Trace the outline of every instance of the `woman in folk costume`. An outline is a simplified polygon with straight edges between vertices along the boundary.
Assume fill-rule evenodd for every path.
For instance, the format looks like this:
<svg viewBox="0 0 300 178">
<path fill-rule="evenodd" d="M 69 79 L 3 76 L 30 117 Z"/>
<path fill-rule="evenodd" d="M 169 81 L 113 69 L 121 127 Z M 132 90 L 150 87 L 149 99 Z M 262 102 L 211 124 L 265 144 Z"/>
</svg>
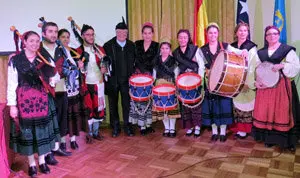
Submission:
<svg viewBox="0 0 300 178">
<path fill-rule="evenodd" d="M 244 49 L 248 50 L 248 71 L 245 82 L 244 86 L 240 94 L 233 98 L 233 102 L 234 106 L 233 111 L 235 121 L 233 125 L 229 128 L 235 133 L 235 137 L 241 139 L 245 139 L 251 131 L 252 125 L 252 112 L 254 108 L 255 98 L 255 93 L 256 95 L 255 88 L 256 88 L 254 84 L 255 78 L 255 69 L 257 65 L 260 61 L 257 55 L 257 45 L 248 39 L 250 30 L 248 24 L 241 21 L 235 28 L 234 33 L 235 33 L 236 41 L 230 45 L 234 47 L 240 49 Z"/>
<path fill-rule="evenodd" d="M 36 32 L 28 31 L 23 36 L 23 41 L 25 48 L 21 53 L 12 57 L 9 63 L 8 68 L 7 105 L 10 106 L 10 115 L 13 122 L 11 123 L 10 146 L 14 151 L 19 153 L 28 157 L 29 166 L 28 175 L 34 177 L 38 174 L 34 157 L 34 153 L 38 153 L 39 168 L 42 173 L 49 174 L 50 170 L 45 161 L 45 154 L 49 153 L 55 147 L 56 138 L 59 138 L 59 131 L 56 116 L 55 104 L 52 96 L 47 93 L 50 85 L 54 88 L 53 79 L 56 72 L 53 61 L 44 61 L 36 55 L 40 45 L 40 37 Z M 49 78 L 44 77 L 46 71 Z"/>
<path fill-rule="evenodd" d="M 160 55 L 157 56 L 154 61 L 153 77 L 155 80 L 155 85 L 163 84 L 167 83 L 168 84 L 175 84 L 175 80 L 177 77 L 178 73 L 178 69 L 176 65 L 176 60 L 173 56 L 169 55 L 171 54 L 171 44 L 168 42 L 162 42 L 160 45 Z M 152 114 L 153 120 L 154 121 L 159 120 L 163 120 L 165 130 L 163 134 L 164 137 L 176 137 L 176 132 L 175 127 L 177 118 L 180 118 L 180 114 L 178 109 L 176 109 L 168 111 L 158 111 L 154 109 L 153 110 Z"/>
<path fill-rule="evenodd" d="M 68 100 L 68 111 L 67 115 L 68 125 L 68 131 L 70 139 L 70 145 L 73 150 L 78 149 L 79 147 L 76 141 L 76 136 L 79 136 L 80 132 L 85 125 L 84 122 L 87 118 L 87 112 L 84 112 L 83 104 L 81 100 L 80 89 L 80 80 L 79 82 L 80 75 L 80 71 L 84 69 L 84 65 L 82 61 L 78 58 L 79 56 L 76 57 L 74 53 L 75 49 L 72 49 L 68 46 L 70 42 L 70 33 L 67 29 L 62 29 L 58 31 L 58 37 L 61 42 L 63 46 L 66 57 L 66 59 L 64 62 L 63 69 L 66 74 L 66 85 Z M 62 138 L 60 148 L 66 150 L 66 140 Z"/>
<path fill-rule="evenodd" d="M 104 50 L 102 47 L 95 44 L 95 35 L 93 27 L 88 25 L 84 24 L 81 30 L 81 37 L 77 36 L 83 44 L 78 48 L 77 47 L 77 52 L 86 58 L 88 58 L 88 61 L 83 72 L 85 73 L 83 79 L 81 86 L 82 88 L 82 92 L 84 96 L 84 102 L 89 111 L 89 118 L 88 120 L 89 132 L 86 137 L 87 144 L 93 142 L 92 138 L 98 140 L 103 140 L 103 136 L 99 133 L 100 125 L 105 118 L 105 101 L 104 88 L 103 73 L 105 73 L 105 68 L 101 68 L 101 60 L 103 60 L 104 54 Z"/>
<path fill-rule="evenodd" d="M 142 34 L 143 40 L 139 40 L 135 42 L 136 47 L 135 70 L 135 74 L 147 74 L 152 76 L 153 70 L 153 66 L 154 62 L 153 61 L 155 57 L 158 53 L 159 47 L 159 43 L 152 40 L 154 32 L 153 23 L 147 22 L 143 24 L 142 30 Z M 129 121 L 133 124 L 138 124 L 141 130 L 140 131 L 141 135 L 146 135 L 146 134 L 155 132 L 151 126 L 152 122 L 152 112 L 151 105 L 150 101 L 138 102 L 134 102 L 132 99 L 130 103 L 131 109 L 129 115 Z"/>
<path fill-rule="evenodd" d="M 232 99 L 227 97 L 216 95 L 209 92 L 207 83 L 208 81 L 207 77 L 211 68 L 213 63 L 221 50 L 226 50 L 227 52 L 231 52 L 235 53 L 244 57 L 248 56 L 247 50 L 240 50 L 233 47 L 227 43 L 218 41 L 219 31 L 219 26 L 215 23 L 210 23 L 207 28 L 207 35 L 209 43 L 201 47 L 200 54 L 201 60 L 204 62 L 200 65 L 202 76 L 204 76 L 205 71 L 204 84 L 205 96 L 202 105 L 202 121 L 203 125 L 212 126 L 212 134 L 211 141 L 216 141 L 220 138 L 220 142 L 225 142 L 227 138 L 226 135 L 226 126 L 232 124 L 233 120 L 232 105 Z M 220 129 L 220 135 L 219 137 L 218 126 Z"/>
<path fill-rule="evenodd" d="M 255 84 L 257 88 L 256 100 L 254 109 L 253 122 L 253 135 L 256 141 L 263 141 L 267 147 L 278 145 L 282 148 L 287 148 L 291 151 L 295 151 L 298 136 L 294 132 L 300 128 L 295 127 L 296 123 L 298 125 L 300 120 L 299 115 L 296 115 L 297 110 L 299 113 L 299 100 L 295 84 L 292 78 L 298 74 L 300 70 L 300 66 L 299 59 L 295 52 L 295 48 L 291 46 L 279 43 L 280 31 L 276 26 L 268 26 L 265 31 L 266 46 L 258 51 L 258 55 L 261 62 L 265 62 L 265 61 L 275 64 L 271 70 L 280 72 L 280 78 L 278 83 L 272 88 L 264 88 L 263 82 L 259 79 L 257 79 Z"/>
<path fill-rule="evenodd" d="M 173 55 L 176 59 L 178 64 L 179 72 L 179 74 L 182 74 L 186 72 L 193 72 L 198 74 L 201 75 L 200 71 L 202 71 L 198 68 L 201 66 L 201 62 L 199 54 L 199 49 L 197 46 L 193 45 L 191 41 L 190 33 L 189 31 L 185 29 L 180 29 L 177 34 L 177 38 L 179 45 L 179 47 L 174 50 Z M 200 137 L 201 117 L 201 107 L 200 103 L 197 103 L 190 106 L 186 105 L 182 105 L 181 113 L 183 122 L 183 128 L 187 128 L 186 133 L 187 136 L 191 136 L 193 133 L 195 137 Z"/>
</svg>

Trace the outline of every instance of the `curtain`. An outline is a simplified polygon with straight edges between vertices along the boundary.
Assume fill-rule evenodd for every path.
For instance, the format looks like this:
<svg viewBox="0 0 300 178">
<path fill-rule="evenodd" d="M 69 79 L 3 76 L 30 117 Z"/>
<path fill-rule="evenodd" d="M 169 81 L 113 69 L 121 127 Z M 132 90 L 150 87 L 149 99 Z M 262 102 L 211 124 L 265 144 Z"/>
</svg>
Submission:
<svg viewBox="0 0 300 178">
<path fill-rule="evenodd" d="M 142 39 L 142 35 L 141 30 L 142 30 L 142 26 L 145 22 L 149 22 L 153 23 L 154 27 L 154 41 L 159 41 L 159 38 L 160 30 L 159 26 L 161 22 L 160 13 L 161 15 L 161 4 L 162 6 L 161 0 L 128 0 L 128 18 L 129 32 L 129 36 L 130 40 L 135 41 L 141 39 Z"/>
<path fill-rule="evenodd" d="M 181 29 L 187 29 L 189 30 L 191 35 L 193 34 L 194 20 L 194 0 L 163 0 L 162 3 L 162 19 L 160 27 L 161 29 L 160 38 L 161 42 L 164 39 L 170 40 L 170 41 L 172 45 L 172 49 L 174 49 L 178 46 L 177 41 L 177 32 Z M 191 38 L 193 39 L 192 35 Z"/>
<path fill-rule="evenodd" d="M 0 85 L 1 83 L 0 88 L 0 103 L 6 103 L 6 98 L 7 82 L 7 74 L 8 60 L 8 56 L 0 56 Z"/>
<path fill-rule="evenodd" d="M 194 13 L 195 0 L 128 0 L 128 14 L 129 34 L 129 38 L 133 41 L 137 40 L 142 39 L 141 31 L 143 22 L 153 22 L 155 31 L 153 40 L 160 42 L 163 41 L 170 41 L 174 50 L 177 46 L 177 34 L 178 30 L 184 28 L 189 30 L 192 36 L 193 33 Z M 233 42 L 235 22 L 234 0 L 205 0 L 207 10 L 208 22 L 215 22 L 219 24 L 220 28 L 220 32 L 219 36 L 220 41 L 224 41 L 229 43 Z"/>
<path fill-rule="evenodd" d="M 170 41 L 174 50 L 177 46 L 177 34 L 178 30 L 184 28 L 189 29 L 191 34 L 193 34 L 193 24 L 194 16 L 193 18 L 194 10 L 194 0 L 128 0 L 128 12 L 129 34 L 129 38 L 133 41 L 137 40 L 142 39 L 141 31 L 143 23 L 148 21 L 153 23 L 155 32 L 153 40 L 160 42 L 163 41 Z"/>
<path fill-rule="evenodd" d="M 234 5 L 234 0 L 225 0 L 227 1 L 221 0 L 206 0 L 208 20 L 209 24 L 211 22 L 216 22 L 219 26 L 220 27 L 219 40 L 222 41 L 230 43 L 233 42 L 235 23 L 235 13 L 234 9 L 235 9 Z"/>
</svg>

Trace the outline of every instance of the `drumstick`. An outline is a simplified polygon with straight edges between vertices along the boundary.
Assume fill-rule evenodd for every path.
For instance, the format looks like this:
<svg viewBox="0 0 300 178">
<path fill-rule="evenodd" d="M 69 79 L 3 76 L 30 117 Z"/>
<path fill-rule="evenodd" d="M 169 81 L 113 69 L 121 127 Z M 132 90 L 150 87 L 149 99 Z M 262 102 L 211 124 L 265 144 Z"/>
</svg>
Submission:
<svg viewBox="0 0 300 178">
<path fill-rule="evenodd" d="M 75 22 L 71 16 L 69 16 L 68 19 L 71 23 L 72 21 L 74 25 L 79 31 L 81 31 L 81 27 L 76 23 Z M 94 46 L 94 47 L 96 50 L 96 51 L 101 55 L 97 57 L 102 58 L 106 55 L 96 46 L 96 45 L 95 43 Z"/>
<path fill-rule="evenodd" d="M 43 62 L 52 67 L 53 67 L 55 66 L 51 66 L 53 65 L 49 63 L 40 53 L 41 52 L 36 51 L 38 52 L 36 52 L 38 56 L 42 59 Z"/>
<path fill-rule="evenodd" d="M 75 23 L 75 22 L 71 16 L 69 16 L 68 19 L 71 23 L 73 21 L 74 24 L 76 28 L 80 31 L 81 31 L 81 27 Z"/>
<path fill-rule="evenodd" d="M 44 23 L 39 23 L 38 26 L 40 28 L 42 28 L 43 24 Z"/>
<path fill-rule="evenodd" d="M 11 26 L 10 29 L 10 31 L 15 32 L 16 32 L 16 33 L 22 40 L 22 35 L 20 33 L 16 28 L 15 26 Z"/>
<path fill-rule="evenodd" d="M 42 62 L 42 61 L 47 64 L 48 65 L 54 67 L 41 55 L 38 51 L 36 52 L 38 56 L 43 60 L 41 61 L 42 60 L 36 59 L 40 62 Z M 12 31 L 16 32 L 16 33 L 22 40 L 22 35 L 20 33 L 16 28 L 15 26 L 11 26 L 10 29 Z"/>
<path fill-rule="evenodd" d="M 66 48 L 70 51 L 74 53 L 76 56 L 73 58 L 80 58 L 81 55 L 80 55 L 74 50 L 70 47 L 68 46 L 63 46 Z"/>
</svg>

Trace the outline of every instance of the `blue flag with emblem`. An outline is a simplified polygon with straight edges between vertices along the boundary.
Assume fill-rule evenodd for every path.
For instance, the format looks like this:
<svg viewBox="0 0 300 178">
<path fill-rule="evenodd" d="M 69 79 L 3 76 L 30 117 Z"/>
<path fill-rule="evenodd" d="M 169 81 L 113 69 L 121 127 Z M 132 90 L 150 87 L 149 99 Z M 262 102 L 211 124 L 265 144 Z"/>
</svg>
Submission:
<svg viewBox="0 0 300 178">
<path fill-rule="evenodd" d="M 237 7 L 237 13 L 236 20 L 236 24 L 239 24 L 241 22 L 247 23 L 250 27 L 249 21 L 248 8 L 247 0 L 238 0 Z M 249 34 L 249 40 L 250 38 L 250 32 Z"/>
<path fill-rule="evenodd" d="M 273 25 L 277 27 L 280 31 L 280 42 L 286 44 L 287 40 L 286 28 L 286 24 L 285 7 L 285 0 L 275 0 L 274 17 L 273 21 Z"/>
</svg>

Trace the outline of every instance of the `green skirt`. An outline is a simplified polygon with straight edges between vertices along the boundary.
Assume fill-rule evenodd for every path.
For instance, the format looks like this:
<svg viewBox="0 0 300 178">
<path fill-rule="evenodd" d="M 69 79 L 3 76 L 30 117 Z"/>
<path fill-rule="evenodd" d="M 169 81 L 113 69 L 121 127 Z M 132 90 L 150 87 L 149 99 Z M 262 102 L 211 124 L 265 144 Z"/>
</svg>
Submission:
<svg viewBox="0 0 300 178">
<path fill-rule="evenodd" d="M 38 121 L 33 120 L 32 122 L 25 121 L 24 119 L 20 118 L 19 119 L 20 130 L 21 131 L 17 132 L 15 122 L 10 118 L 11 123 L 10 138 L 10 148 L 16 152 L 22 155 L 26 155 L 28 156 L 37 153 L 38 155 L 42 155 L 50 152 L 54 147 L 56 142 L 60 141 L 59 129 L 54 101 L 52 96 L 48 96 L 48 102 L 49 106 L 48 111 L 48 116 Z"/>
</svg>

